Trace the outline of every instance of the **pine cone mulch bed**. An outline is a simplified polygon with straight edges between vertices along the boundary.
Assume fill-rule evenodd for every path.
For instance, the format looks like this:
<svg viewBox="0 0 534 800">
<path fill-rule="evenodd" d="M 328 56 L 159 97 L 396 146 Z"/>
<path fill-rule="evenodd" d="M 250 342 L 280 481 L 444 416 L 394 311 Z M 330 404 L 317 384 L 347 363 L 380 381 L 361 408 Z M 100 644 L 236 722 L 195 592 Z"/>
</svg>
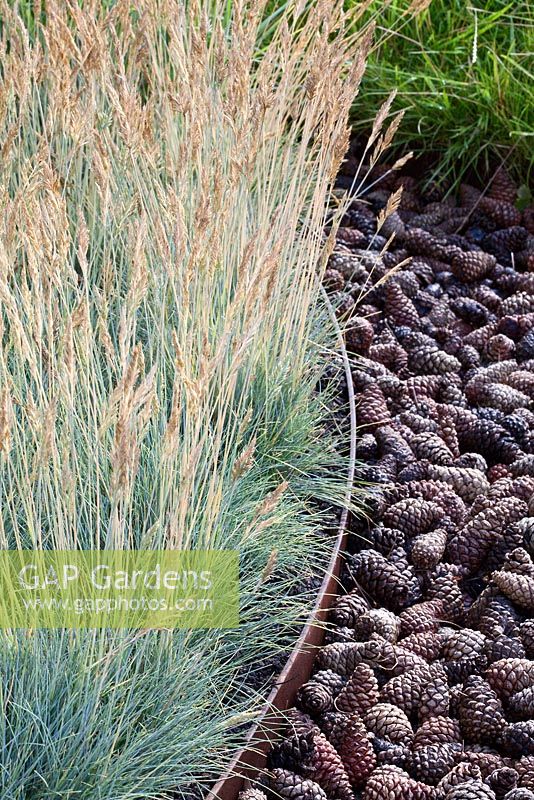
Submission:
<svg viewBox="0 0 534 800">
<path fill-rule="evenodd" d="M 517 189 L 502 168 L 485 194 L 463 184 L 456 202 L 437 187 L 424 191 L 413 177 L 391 175 L 350 207 L 325 275 L 325 284 L 346 333 L 357 400 L 359 479 L 371 484 L 367 518 L 355 521 L 342 577 L 344 590 L 330 616 L 332 627 L 316 662 L 315 673 L 297 694 L 297 707 L 289 712 L 285 738 L 273 748 L 261 786 L 240 793 L 244 800 L 534 800 L 534 253 L 533 208 L 517 209 Z M 404 190 L 398 207 L 377 230 L 379 214 L 401 184 Z M 385 238 L 394 234 L 392 245 L 384 252 Z"/>
</svg>

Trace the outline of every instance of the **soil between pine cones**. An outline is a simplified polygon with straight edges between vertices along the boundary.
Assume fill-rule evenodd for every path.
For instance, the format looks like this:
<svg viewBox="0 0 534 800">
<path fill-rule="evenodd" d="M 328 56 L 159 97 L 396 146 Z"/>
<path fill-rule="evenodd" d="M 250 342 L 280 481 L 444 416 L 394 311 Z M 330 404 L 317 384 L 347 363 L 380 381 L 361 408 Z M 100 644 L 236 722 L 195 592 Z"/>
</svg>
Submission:
<svg viewBox="0 0 534 800">
<path fill-rule="evenodd" d="M 534 800 L 534 409 L 534 208 L 517 209 L 517 188 L 501 168 L 485 193 L 463 183 L 456 197 L 447 196 L 444 187 L 426 185 L 410 176 L 387 175 L 363 198 L 353 202 L 342 223 L 324 281 L 344 329 L 357 399 L 359 479 L 372 483 L 366 517 L 355 521 L 343 573 L 344 594 L 330 615 L 332 625 L 311 679 L 299 692 L 285 739 L 272 750 L 262 792 L 245 790 L 242 800 L 283 797 L 289 800 L 480 800 Z M 402 184 L 401 204 L 377 232 L 377 216 Z M 390 235 L 396 234 L 388 252 L 380 253 Z M 370 181 L 387 172 L 381 167 Z"/>
</svg>

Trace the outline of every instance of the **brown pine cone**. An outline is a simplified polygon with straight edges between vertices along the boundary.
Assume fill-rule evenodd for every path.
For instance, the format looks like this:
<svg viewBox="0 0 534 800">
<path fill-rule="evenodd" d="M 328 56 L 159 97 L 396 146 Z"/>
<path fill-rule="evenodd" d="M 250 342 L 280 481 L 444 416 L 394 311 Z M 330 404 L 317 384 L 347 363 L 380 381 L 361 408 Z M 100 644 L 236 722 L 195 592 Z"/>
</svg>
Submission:
<svg viewBox="0 0 534 800">
<path fill-rule="evenodd" d="M 299 770 L 305 777 L 309 778 L 319 785 L 328 796 L 340 800 L 354 800 L 349 778 L 339 755 L 333 746 L 321 732 L 313 731 L 313 749 L 299 765 Z"/>
<path fill-rule="evenodd" d="M 405 535 L 400 531 L 393 529 L 384 527 L 380 524 L 371 530 L 369 534 L 369 538 L 372 543 L 374 549 L 384 555 L 388 555 L 394 549 L 398 547 L 403 547 L 405 543 Z"/>
<path fill-rule="evenodd" d="M 377 703 L 364 714 L 363 721 L 367 729 L 380 738 L 385 739 L 395 744 L 411 744 L 414 734 L 410 723 L 407 716 L 400 708 L 388 703 Z"/>
<path fill-rule="evenodd" d="M 451 270 L 455 276 L 461 281 L 468 283 L 477 281 L 485 277 L 492 272 L 496 264 L 496 260 L 494 256 L 482 251 L 469 252 L 459 251 L 453 256 L 451 263 Z"/>
<path fill-rule="evenodd" d="M 440 800 L 447 797 L 448 791 L 457 785 L 472 782 L 482 782 L 482 775 L 478 766 L 462 761 L 452 768 L 439 782 L 437 788 L 437 798 Z"/>
<path fill-rule="evenodd" d="M 362 795 L 362 800 L 431 800 L 434 796 L 434 789 L 422 783 L 414 781 L 404 770 L 393 765 L 384 765 L 376 769 L 369 779 Z"/>
<path fill-rule="evenodd" d="M 449 543 L 448 550 L 449 556 L 453 562 L 464 567 L 472 573 L 480 568 L 493 543 L 501 537 L 505 528 L 528 514 L 527 504 L 516 498 L 506 498 L 479 513 L 462 528 L 459 532 Z"/>
<path fill-rule="evenodd" d="M 468 741 L 486 744 L 499 738 L 506 725 L 506 721 L 499 698 L 488 683 L 480 677 L 472 675 L 464 683 L 458 709 L 458 715 L 463 735 Z"/>
<path fill-rule="evenodd" d="M 259 788 L 253 786 L 239 792 L 238 796 L 238 800 L 267 800 L 267 795 Z"/>
<path fill-rule="evenodd" d="M 389 281 L 385 287 L 385 306 L 384 313 L 392 325 L 405 326 L 412 328 L 418 328 L 420 323 L 419 315 L 413 303 L 402 290 L 400 286 L 394 281 Z"/>
<path fill-rule="evenodd" d="M 486 785 L 480 781 L 469 781 L 464 783 L 459 783 L 449 790 L 445 796 L 445 800 L 496 800 L 494 792 Z"/>
<path fill-rule="evenodd" d="M 484 745 L 472 745 L 468 747 L 464 747 L 464 753 L 463 758 L 470 764 L 479 768 L 481 772 L 483 781 L 493 772 L 497 769 L 501 768 L 506 765 L 502 756 L 494 750 Z"/>
<path fill-rule="evenodd" d="M 423 722 L 416 732 L 413 741 L 413 747 L 414 751 L 421 747 L 450 743 L 457 743 L 461 742 L 461 735 L 459 723 L 456 719 L 444 716 L 435 716 L 429 718 Z"/>
<path fill-rule="evenodd" d="M 382 608 L 369 610 L 357 620 L 354 626 L 355 639 L 365 640 L 370 637 L 374 632 L 393 644 L 396 642 L 400 631 L 400 620 L 394 613 Z"/>
<path fill-rule="evenodd" d="M 339 227 L 336 236 L 337 240 L 350 247 L 359 248 L 365 248 L 367 243 L 367 236 L 356 228 Z"/>
<path fill-rule="evenodd" d="M 365 727 L 360 717 L 355 714 L 350 717 L 341 735 L 338 751 L 352 786 L 358 788 L 363 785 L 376 766 L 376 757 Z"/>
<path fill-rule="evenodd" d="M 353 627 L 357 619 L 368 610 L 368 603 L 357 589 L 338 598 L 334 607 L 331 612 L 332 621 L 339 626 Z"/>
<path fill-rule="evenodd" d="M 461 364 L 455 356 L 450 355 L 434 346 L 422 346 L 411 351 L 408 357 L 408 365 L 411 371 L 417 375 L 442 375 L 461 371 Z"/>
<path fill-rule="evenodd" d="M 403 769 L 406 769 L 411 759 L 411 752 L 410 748 L 404 745 L 397 745 L 370 734 L 377 761 L 377 765 L 382 766 L 387 764 L 394 765 Z"/>
<path fill-rule="evenodd" d="M 408 716 L 417 715 L 421 721 L 431 716 L 442 716 L 448 714 L 449 697 L 445 674 L 442 668 L 437 665 L 428 665 L 424 664 L 392 678 L 384 684 L 380 692 L 381 702 L 388 703 L 398 706 Z"/>
<path fill-rule="evenodd" d="M 424 459 L 434 464 L 443 465 L 451 464 L 455 457 L 443 439 L 435 433 L 429 432 L 423 432 L 413 437 L 409 443 L 417 459 Z"/>
<path fill-rule="evenodd" d="M 489 484 L 483 473 L 479 470 L 465 467 L 443 466 L 431 464 L 428 468 L 428 475 L 430 479 L 444 482 L 451 486 L 456 493 L 465 501 L 469 503 L 473 501 L 477 495 L 486 494 L 489 489 Z"/>
<path fill-rule="evenodd" d="M 297 707 L 308 713 L 313 715 L 323 713 L 333 707 L 333 694 L 326 686 L 312 679 L 303 684 L 296 694 L 296 703 Z"/>
<path fill-rule="evenodd" d="M 489 197 L 482 197 L 479 204 L 479 208 L 493 220 L 499 228 L 506 228 L 521 224 L 521 213 L 510 203 L 501 201 L 488 196 Z"/>
<path fill-rule="evenodd" d="M 392 646 L 384 640 L 380 640 L 378 637 L 367 642 L 345 643 L 333 643 L 322 648 L 318 655 L 317 663 L 320 669 L 331 669 L 341 675 L 349 676 L 358 664 L 365 663 L 378 666 L 389 663 L 393 656 Z"/>
<path fill-rule="evenodd" d="M 400 645 L 403 649 L 411 651 L 422 658 L 429 663 L 438 658 L 442 648 L 444 639 L 440 632 L 436 633 L 432 632 L 425 632 L 412 634 L 400 641 Z"/>
<path fill-rule="evenodd" d="M 515 720 L 526 720 L 534 717 L 534 685 L 514 694 L 510 697 L 507 703 L 507 709 L 511 717 Z"/>
<path fill-rule="evenodd" d="M 534 792 L 528 789 L 522 788 L 516 788 L 504 795 L 504 800 L 534 800 Z"/>
<path fill-rule="evenodd" d="M 501 302 L 501 314 L 504 315 L 527 314 L 534 311 L 534 297 L 531 292 L 523 291 L 511 295 Z"/>
<path fill-rule="evenodd" d="M 419 499 L 408 498 L 393 505 L 387 510 L 383 516 L 383 523 L 388 527 L 396 529 L 401 531 L 410 537 L 425 533 L 433 527 L 442 517 L 442 511 L 438 505 L 432 502 Z"/>
<path fill-rule="evenodd" d="M 331 269 L 326 269 L 323 275 L 323 284 L 328 291 L 338 291 L 342 290 L 345 284 L 345 280 L 342 273 L 336 269 L 330 268 Z"/>
<path fill-rule="evenodd" d="M 391 607 L 395 610 L 403 607 L 409 595 L 411 586 L 406 576 L 383 556 L 375 551 L 371 550 L 363 550 L 350 559 L 350 573 L 356 583 L 360 586 L 376 601 Z"/>
<path fill-rule="evenodd" d="M 429 577 L 428 582 L 427 594 L 430 598 L 439 600 L 442 602 L 444 610 L 444 618 L 456 622 L 462 622 L 466 611 L 466 599 L 459 585 L 459 581 L 463 574 L 463 567 L 458 566 L 441 562 L 436 567 Z"/>
<path fill-rule="evenodd" d="M 374 336 L 374 331 L 373 326 L 369 320 L 359 316 L 351 318 L 349 325 L 344 330 L 345 339 L 347 350 L 352 353 L 366 353 L 370 346 Z"/>
<path fill-rule="evenodd" d="M 513 695 L 529 687 L 534 686 L 534 662 L 526 658 L 509 658 L 496 662 L 489 667 L 486 673 L 486 678 L 491 687 L 495 690 L 500 697 L 507 701 Z"/>
<path fill-rule="evenodd" d="M 375 384 L 364 389 L 358 393 L 357 402 L 357 409 L 359 425 L 369 430 L 375 430 L 384 424 L 388 424 L 391 418 L 384 395 L 379 388 Z"/>
<path fill-rule="evenodd" d="M 500 167 L 497 171 L 490 185 L 487 196 L 495 200 L 513 205 L 516 201 L 517 197 L 517 188 L 514 182 L 504 167 Z"/>
<path fill-rule="evenodd" d="M 339 693 L 335 701 L 335 707 L 340 711 L 349 714 L 358 714 L 362 715 L 378 702 L 379 696 L 378 682 L 372 669 L 369 665 L 362 663 L 356 666 L 346 684 Z"/>
<path fill-rule="evenodd" d="M 509 724 L 504 730 L 501 735 L 501 741 L 504 751 L 514 757 L 518 758 L 522 756 L 530 756 L 534 755 L 534 719 L 517 722 Z"/>
<path fill-rule="evenodd" d="M 524 645 L 518 636 L 508 636 L 501 627 L 497 627 L 492 634 L 492 638 L 487 640 L 484 651 L 489 664 L 505 659 L 512 658 L 524 658 L 526 655 Z"/>
<path fill-rule="evenodd" d="M 516 760 L 513 765 L 517 772 L 519 777 L 518 782 L 519 786 L 534 790 L 534 756 L 524 756 Z"/>
<path fill-rule="evenodd" d="M 400 613 L 399 618 L 401 622 L 401 636 L 404 637 L 414 633 L 421 633 L 438 631 L 442 620 L 445 619 L 443 602 L 439 600 L 431 600 L 416 604 L 405 610 Z"/>
<path fill-rule="evenodd" d="M 446 660 L 458 660 L 482 654 L 484 650 L 486 642 L 486 638 L 483 633 L 469 628 L 465 628 L 451 633 L 444 644 L 442 650 L 442 657 Z"/>
<path fill-rule="evenodd" d="M 515 343 L 513 340 L 502 334 L 497 334 L 490 338 L 486 346 L 486 355 L 490 360 L 497 361 L 501 361 L 513 357 L 515 350 Z"/>
<path fill-rule="evenodd" d="M 350 715 L 337 711 L 329 711 L 319 717 L 318 722 L 321 730 L 334 747 L 339 753 L 339 748 L 343 733 L 350 719 Z"/>
<path fill-rule="evenodd" d="M 326 795 L 322 788 L 315 782 L 304 778 L 286 769 L 275 768 L 263 774 L 262 781 L 271 798 L 281 798 L 284 800 L 326 800 Z"/>
<path fill-rule="evenodd" d="M 337 696 L 339 692 L 343 689 L 346 684 L 346 679 L 331 670 L 319 670 L 313 674 L 313 680 L 327 688 L 331 693 L 333 697 Z"/>
<path fill-rule="evenodd" d="M 299 727 L 285 738 L 273 746 L 269 754 L 269 766 L 279 768 L 294 770 L 298 770 L 301 764 L 311 755 L 314 745 L 314 734 L 319 732 L 318 728 L 312 724 L 310 727 Z"/>
<path fill-rule="evenodd" d="M 497 800 L 502 800 L 506 794 L 516 787 L 518 779 L 518 774 L 515 769 L 508 767 L 502 767 L 492 772 L 486 779 L 485 782 L 494 792 Z"/>
<path fill-rule="evenodd" d="M 419 535 L 413 540 L 411 554 L 411 559 L 414 566 L 419 569 L 432 569 L 442 558 L 445 551 L 447 540 L 447 531 L 438 528 L 427 533 Z"/>
<path fill-rule="evenodd" d="M 462 753 L 462 745 L 458 743 L 446 743 L 423 746 L 413 751 L 411 763 L 411 772 L 416 779 L 435 786 L 455 765 L 458 761 Z"/>
<path fill-rule="evenodd" d="M 519 607 L 524 610 L 530 613 L 534 612 L 534 578 L 529 576 L 501 570 L 492 574 L 492 581 L 498 586 L 502 593 Z"/>
<path fill-rule="evenodd" d="M 519 628 L 519 634 L 525 650 L 526 657 L 530 659 L 534 659 L 534 619 L 529 619 L 522 623 Z"/>
</svg>

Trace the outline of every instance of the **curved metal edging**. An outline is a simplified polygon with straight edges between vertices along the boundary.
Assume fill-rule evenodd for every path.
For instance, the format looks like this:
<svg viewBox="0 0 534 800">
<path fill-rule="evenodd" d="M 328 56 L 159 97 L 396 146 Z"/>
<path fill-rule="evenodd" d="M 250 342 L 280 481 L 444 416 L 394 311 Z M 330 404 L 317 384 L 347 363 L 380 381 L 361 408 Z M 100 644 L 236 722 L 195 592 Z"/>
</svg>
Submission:
<svg viewBox="0 0 534 800">
<path fill-rule="evenodd" d="M 278 736 L 278 732 L 283 722 L 283 712 L 293 703 L 297 690 L 310 677 L 317 651 L 324 639 L 324 625 L 328 612 L 338 591 L 338 580 L 341 564 L 341 554 L 346 545 L 349 508 L 352 496 L 356 457 L 356 416 L 355 399 L 351 376 L 350 364 L 342 333 L 331 303 L 323 287 L 320 288 L 335 328 L 344 365 L 349 401 L 351 432 L 349 466 L 345 502 L 332 555 L 314 607 L 286 664 L 268 698 L 259 718 L 250 730 L 243 748 L 236 753 L 225 773 L 210 790 L 206 800 L 235 800 L 245 781 L 264 768 L 269 749 Z"/>
</svg>

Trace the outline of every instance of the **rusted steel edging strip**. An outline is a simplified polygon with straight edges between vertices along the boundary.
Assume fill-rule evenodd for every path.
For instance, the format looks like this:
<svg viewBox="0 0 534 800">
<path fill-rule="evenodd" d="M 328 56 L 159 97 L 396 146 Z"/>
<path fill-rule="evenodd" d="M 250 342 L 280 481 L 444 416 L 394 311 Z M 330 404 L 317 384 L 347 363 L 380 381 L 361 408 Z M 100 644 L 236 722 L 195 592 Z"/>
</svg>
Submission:
<svg viewBox="0 0 534 800">
<path fill-rule="evenodd" d="M 352 496 L 356 456 L 356 409 L 349 360 L 341 330 L 326 292 L 321 286 L 321 291 L 337 333 L 338 342 L 344 365 L 349 401 L 351 435 L 349 465 L 345 502 L 332 555 L 314 607 L 286 664 L 275 684 L 258 719 L 249 732 L 244 746 L 235 755 L 225 773 L 210 790 L 206 800 L 235 800 L 246 779 L 251 779 L 265 767 L 267 754 L 272 744 L 278 737 L 283 721 L 283 712 L 293 704 L 297 690 L 310 677 L 317 651 L 324 639 L 324 625 L 329 610 L 338 592 L 339 585 L 338 580 L 341 567 L 341 555 L 346 546 L 349 509 Z"/>
</svg>

